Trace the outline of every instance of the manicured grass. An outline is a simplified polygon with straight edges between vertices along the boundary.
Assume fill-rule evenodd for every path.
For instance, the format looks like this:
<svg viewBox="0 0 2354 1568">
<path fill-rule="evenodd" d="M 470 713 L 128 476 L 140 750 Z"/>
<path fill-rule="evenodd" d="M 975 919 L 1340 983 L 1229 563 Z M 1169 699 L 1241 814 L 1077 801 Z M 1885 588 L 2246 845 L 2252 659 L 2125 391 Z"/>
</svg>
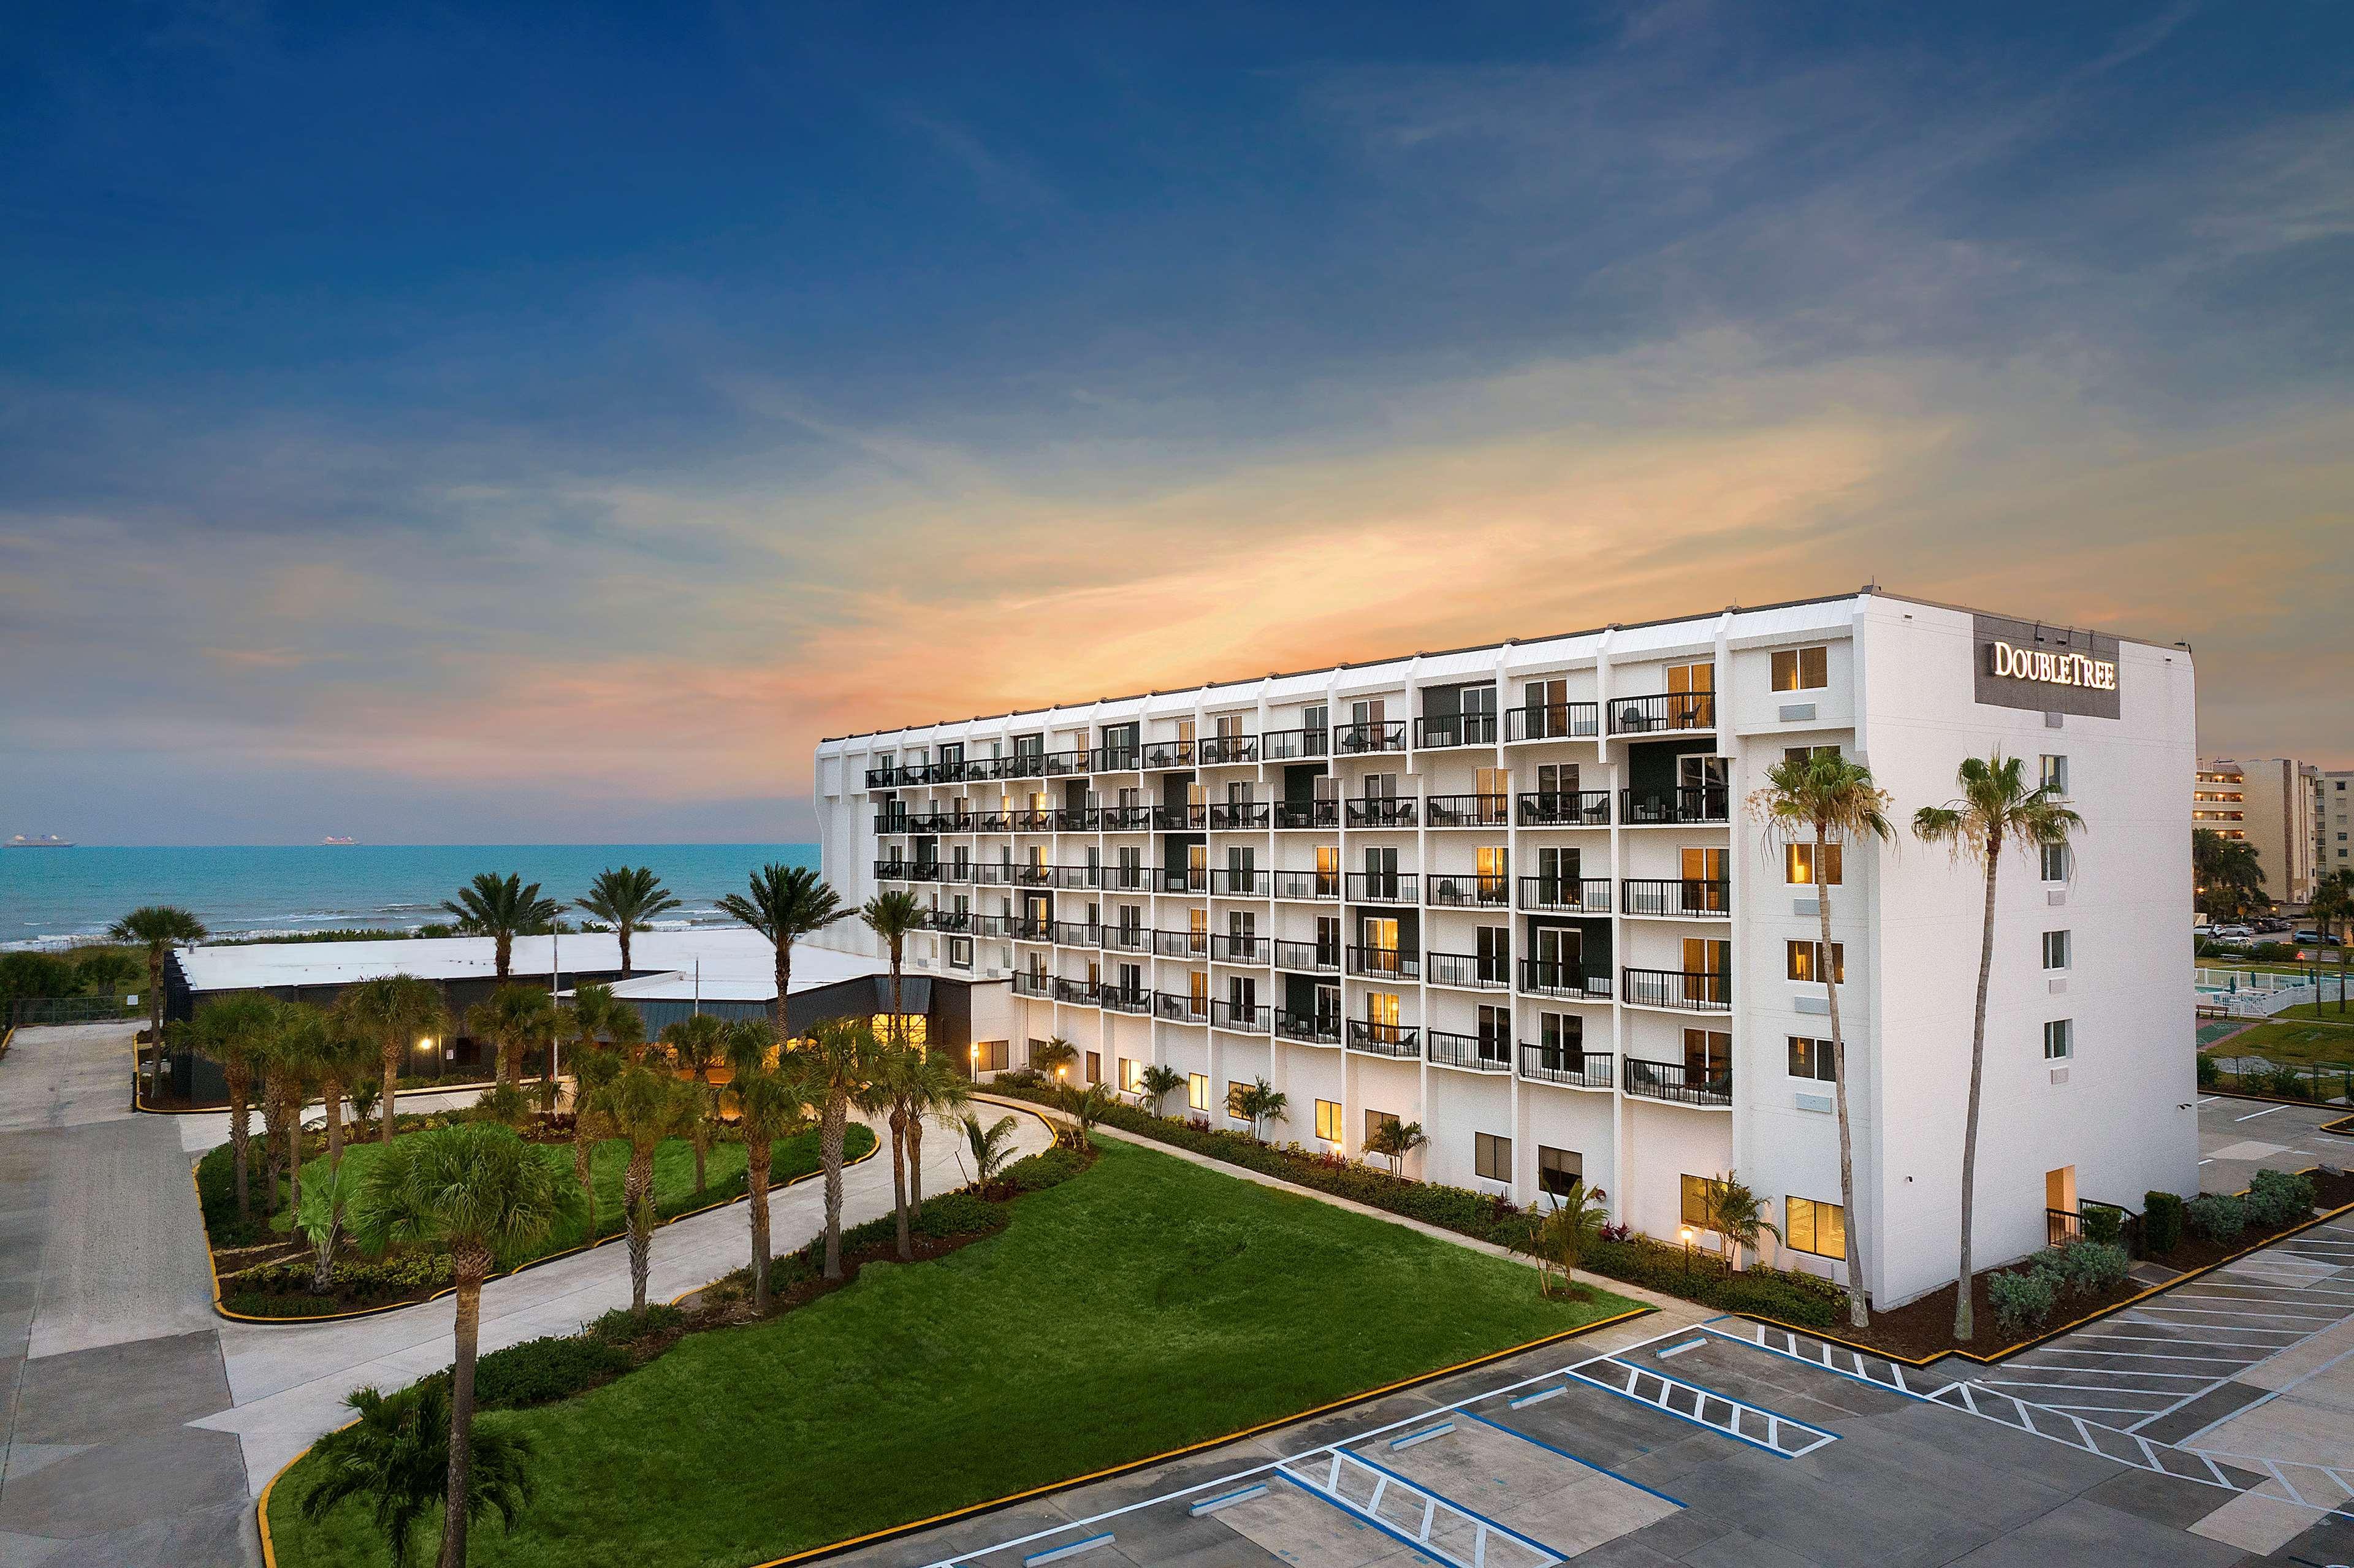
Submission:
<svg viewBox="0 0 2354 1568">
<path fill-rule="evenodd" d="M 1394 1225 L 1114 1142 L 1084 1176 L 1018 1202 L 1007 1231 L 938 1260 L 905 1266 L 870 1265 L 854 1286 L 769 1323 L 691 1336 L 653 1363 L 584 1397 L 506 1417 L 535 1441 L 538 1495 L 510 1538 L 491 1522 L 473 1533 L 472 1561 L 485 1564 L 752 1563 L 1196 1443 L 1628 1310 L 1634 1304 L 1602 1293 L 1575 1304 L 1540 1298 L 1534 1271 Z M 308 1460 L 278 1481 L 269 1510 L 278 1562 L 292 1568 L 387 1563 L 361 1503 L 347 1503 L 317 1527 L 302 1520 L 298 1501 L 314 1478 Z"/>
<path fill-rule="evenodd" d="M 2275 1064 L 2311 1066 L 2322 1064 L 2354 1064 L 2354 1028 L 2326 1022 L 2275 1019 L 2254 1026 L 2211 1047 L 2209 1053 L 2221 1062 L 2239 1057 L 2262 1057 Z"/>
<path fill-rule="evenodd" d="M 2324 989 L 2325 1001 L 2291 1007 L 2274 1016 L 2274 1021 L 2301 1021 L 2331 1023 L 2343 1030 L 2354 1031 L 2354 991 L 2350 991 L 2345 1011 L 2341 1011 L 2337 994 L 2336 977 L 2333 970 Z"/>
</svg>

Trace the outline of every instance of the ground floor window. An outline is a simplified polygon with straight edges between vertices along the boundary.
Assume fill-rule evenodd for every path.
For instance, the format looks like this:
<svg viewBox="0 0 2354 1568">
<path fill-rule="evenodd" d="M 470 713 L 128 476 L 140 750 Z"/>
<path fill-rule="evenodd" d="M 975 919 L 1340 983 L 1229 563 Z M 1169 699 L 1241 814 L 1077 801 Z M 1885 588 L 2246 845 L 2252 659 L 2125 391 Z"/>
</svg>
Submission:
<svg viewBox="0 0 2354 1568">
<path fill-rule="evenodd" d="M 1211 1080 L 1204 1074 L 1190 1074 L 1189 1078 L 1189 1104 L 1192 1109 L 1205 1111 L 1210 1108 Z"/>
<path fill-rule="evenodd" d="M 1580 1152 L 1540 1145 L 1538 1150 L 1538 1186 L 1543 1192 L 1557 1196 L 1566 1195 L 1572 1187 L 1582 1181 L 1582 1156 Z"/>
<path fill-rule="evenodd" d="M 1832 1041 L 1792 1036 L 1788 1040 L 1788 1071 L 1791 1076 L 1828 1082 L 1836 1082 L 1836 1065 Z"/>
<path fill-rule="evenodd" d="M 1365 1141 L 1369 1144 L 1374 1141 L 1384 1127 L 1396 1127 L 1401 1120 L 1395 1114 L 1369 1108 L 1364 1113 L 1364 1127 Z"/>
<path fill-rule="evenodd" d="M 1250 1086 L 1238 1081 L 1229 1080 L 1225 1104 L 1226 1114 L 1230 1118 L 1246 1120 L 1249 1119 L 1246 1112 L 1242 1107 L 1242 1098 Z"/>
<path fill-rule="evenodd" d="M 1478 1131 L 1475 1135 L 1475 1171 L 1481 1179 L 1508 1183 L 1512 1178 L 1511 1139 Z"/>
<path fill-rule="evenodd" d="M 1101 1056 L 1099 1052 L 1088 1050 L 1086 1054 L 1086 1079 L 1090 1086 L 1101 1081 Z"/>
<path fill-rule="evenodd" d="M 1122 1057 L 1118 1059 L 1121 1089 L 1127 1092 L 1138 1092 L 1140 1088 L 1144 1064 L 1135 1059 Z"/>
<path fill-rule="evenodd" d="M 1343 1107 L 1340 1103 L 1319 1098 L 1314 1102 L 1316 1136 L 1320 1139 L 1337 1143 L 1343 1140 Z"/>
<path fill-rule="evenodd" d="M 1842 1205 L 1792 1196 L 1786 1196 L 1786 1242 L 1794 1250 L 1825 1257 L 1845 1259 L 1844 1213 Z"/>
<path fill-rule="evenodd" d="M 1713 1178 L 1686 1173 L 1681 1176 L 1681 1224 L 1697 1230 L 1710 1228 L 1712 1206 L 1712 1192 L 1717 1183 Z"/>
<path fill-rule="evenodd" d="M 1010 1065 L 1010 1042 L 1004 1040 L 978 1042 L 973 1048 L 973 1058 L 977 1070 L 987 1072 L 1006 1070 Z"/>
</svg>

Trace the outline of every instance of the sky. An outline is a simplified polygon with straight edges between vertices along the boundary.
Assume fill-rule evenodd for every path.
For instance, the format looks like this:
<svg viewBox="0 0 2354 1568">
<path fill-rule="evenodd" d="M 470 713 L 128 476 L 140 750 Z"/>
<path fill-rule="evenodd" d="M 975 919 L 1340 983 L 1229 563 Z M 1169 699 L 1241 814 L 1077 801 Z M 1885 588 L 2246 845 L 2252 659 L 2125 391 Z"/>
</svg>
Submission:
<svg viewBox="0 0 2354 1568">
<path fill-rule="evenodd" d="M 0 830 L 118 843 L 717 842 L 809 837 L 811 749 L 821 736 L 1887 584 L 1901 592 L 2194 645 L 2203 752 L 2354 760 L 2354 8 L 2328 0 L 2242 5 L 1341 5 L 303 7 L 218 4 L 12 5 L 0 62 Z"/>
</svg>

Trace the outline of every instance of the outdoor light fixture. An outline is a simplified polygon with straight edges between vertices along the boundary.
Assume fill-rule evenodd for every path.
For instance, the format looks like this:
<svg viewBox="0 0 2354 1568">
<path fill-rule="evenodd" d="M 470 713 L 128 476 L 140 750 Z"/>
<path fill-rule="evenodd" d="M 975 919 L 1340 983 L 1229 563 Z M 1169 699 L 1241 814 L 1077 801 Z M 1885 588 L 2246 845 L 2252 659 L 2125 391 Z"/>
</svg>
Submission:
<svg viewBox="0 0 2354 1568">
<path fill-rule="evenodd" d="M 421 1052 L 429 1051 L 432 1049 L 435 1041 L 430 1037 L 421 1037 L 417 1043 L 416 1049 Z"/>
</svg>

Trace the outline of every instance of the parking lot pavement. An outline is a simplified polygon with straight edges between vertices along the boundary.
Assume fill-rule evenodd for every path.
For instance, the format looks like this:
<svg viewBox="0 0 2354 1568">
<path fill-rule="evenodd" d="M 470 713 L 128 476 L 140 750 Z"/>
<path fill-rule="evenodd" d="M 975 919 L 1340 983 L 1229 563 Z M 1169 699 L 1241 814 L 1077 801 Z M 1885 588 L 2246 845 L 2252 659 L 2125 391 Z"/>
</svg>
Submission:
<svg viewBox="0 0 2354 1568">
<path fill-rule="evenodd" d="M 2202 1192 L 2237 1192 L 2244 1190 L 2253 1172 L 2259 1168 L 2301 1171 L 2326 1164 L 2339 1169 L 2354 1168 L 2354 1137 L 2319 1131 L 2322 1124 L 2351 1115 L 2348 1107 L 2280 1105 L 2211 1094 L 2197 1100 L 2200 1150 L 2200 1174 Z"/>
</svg>

